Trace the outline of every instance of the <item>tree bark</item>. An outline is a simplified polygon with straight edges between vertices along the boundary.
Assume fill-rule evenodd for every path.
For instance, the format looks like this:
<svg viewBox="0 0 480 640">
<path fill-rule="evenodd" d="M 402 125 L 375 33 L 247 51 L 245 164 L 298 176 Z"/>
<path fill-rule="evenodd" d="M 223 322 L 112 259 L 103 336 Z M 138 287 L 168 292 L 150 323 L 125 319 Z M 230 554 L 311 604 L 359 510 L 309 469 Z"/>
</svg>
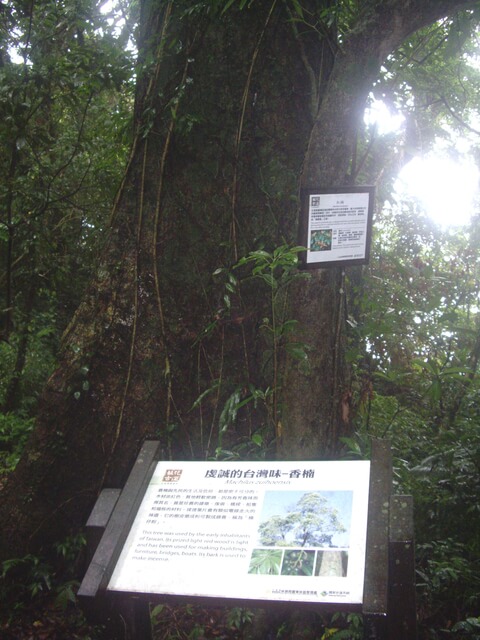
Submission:
<svg viewBox="0 0 480 640">
<path fill-rule="evenodd" d="M 262 318 L 262 291 L 247 294 L 260 300 L 259 310 L 244 314 L 245 301 L 236 295 L 232 312 L 217 320 L 223 293 L 211 275 L 217 267 L 229 267 L 240 256 L 259 245 L 271 248 L 292 235 L 295 210 L 294 196 L 310 124 L 308 83 L 296 39 L 278 2 L 226 14 L 220 22 L 209 14 L 185 16 L 186 2 L 143 2 L 134 135 L 131 156 L 114 210 L 95 276 L 63 338 L 58 367 L 49 380 L 42 397 L 36 427 L 19 464 L 3 486 L 0 510 L 0 557 L 17 557 L 60 539 L 83 524 L 101 486 L 121 486 L 145 436 L 161 439 L 165 457 L 202 458 L 214 451 L 222 405 L 234 389 L 260 379 L 261 347 L 257 328 Z M 316 61 L 317 42 L 311 38 L 302 51 Z M 210 387 L 216 391 L 192 411 L 195 398 Z M 203 331 L 211 322 L 215 326 L 211 337 Z"/>
</svg>

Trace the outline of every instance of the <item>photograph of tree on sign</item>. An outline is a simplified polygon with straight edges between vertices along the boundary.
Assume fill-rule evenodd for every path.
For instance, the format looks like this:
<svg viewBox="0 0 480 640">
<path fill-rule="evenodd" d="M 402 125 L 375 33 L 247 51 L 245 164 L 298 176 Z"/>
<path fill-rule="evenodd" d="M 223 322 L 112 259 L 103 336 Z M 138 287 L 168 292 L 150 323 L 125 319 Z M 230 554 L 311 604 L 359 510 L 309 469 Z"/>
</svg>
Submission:
<svg viewBox="0 0 480 640">
<path fill-rule="evenodd" d="M 294 492 L 274 492 L 266 492 L 258 533 L 258 543 L 262 548 L 253 549 L 248 573 L 315 576 L 324 575 L 346 576 L 347 571 L 352 502 L 352 491 Z M 283 552 L 271 547 L 285 547 Z"/>
</svg>

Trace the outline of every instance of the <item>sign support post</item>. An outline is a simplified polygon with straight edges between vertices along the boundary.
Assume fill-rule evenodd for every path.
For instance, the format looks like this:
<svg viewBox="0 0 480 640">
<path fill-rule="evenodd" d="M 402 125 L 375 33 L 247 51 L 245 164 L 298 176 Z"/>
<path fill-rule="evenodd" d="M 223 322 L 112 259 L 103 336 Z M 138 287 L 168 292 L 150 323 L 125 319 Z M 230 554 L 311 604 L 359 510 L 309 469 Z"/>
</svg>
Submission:
<svg viewBox="0 0 480 640">
<path fill-rule="evenodd" d="M 385 637 L 386 620 L 388 612 L 388 541 L 389 529 L 388 508 L 385 508 L 390 499 L 392 480 L 392 456 L 387 440 L 372 440 L 372 461 L 370 479 L 369 520 L 367 532 L 366 564 L 365 569 L 364 596 L 362 610 L 364 617 L 366 640 Z"/>
<path fill-rule="evenodd" d="M 179 482 L 183 472 L 188 476 L 188 464 L 201 465 L 206 463 L 157 463 L 158 443 L 150 440 L 144 444 L 125 486 L 118 499 L 106 496 L 99 498 L 114 506 L 101 539 L 78 593 L 83 603 L 98 611 L 98 602 L 111 622 L 119 613 L 130 640 L 151 639 L 150 604 L 157 602 L 200 602 L 215 605 L 308 608 L 315 611 L 360 611 L 364 617 L 365 640 L 414 640 L 416 633 L 413 551 L 413 503 L 410 496 L 391 496 L 392 458 L 388 443 L 383 440 L 372 440 L 372 456 L 369 475 L 368 524 L 366 531 L 365 564 L 363 580 L 363 600 L 345 600 L 345 587 L 349 582 L 342 571 L 342 562 L 347 561 L 354 574 L 357 569 L 354 549 L 358 532 L 358 518 L 352 526 L 350 549 L 342 552 L 327 533 L 324 544 L 318 536 L 309 548 L 292 549 L 287 538 L 279 548 L 259 539 L 249 551 L 238 547 L 237 533 L 221 533 L 228 530 L 217 524 L 209 535 L 206 517 L 245 518 L 245 525 L 237 524 L 236 531 L 246 531 L 253 516 L 206 516 L 203 512 L 239 512 L 261 514 L 265 523 L 267 504 L 272 514 L 273 498 L 280 499 L 282 486 L 267 487 L 262 508 L 242 509 L 240 501 L 238 509 L 229 508 L 228 495 L 235 501 L 243 497 L 248 505 L 254 507 L 253 495 L 255 463 L 243 463 L 249 475 L 233 463 L 213 463 L 204 475 L 209 487 L 229 487 L 224 489 L 193 489 L 203 493 L 198 500 L 185 500 L 192 489 L 181 489 L 187 484 Z M 268 599 L 242 595 L 237 599 L 230 593 L 232 580 L 217 577 L 218 591 L 214 596 L 205 591 L 149 589 L 149 581 L 142 582 L 149 571 L 155 581 L 177 565 L 182 573 L 190 560 L 176 561 L 179 556 L 196 557 L 192 567 L 202 565 L 198 556 L 215 555 L 213 545 L 201 537 L 217 536 L 215 544 L 221 559 L 208 560 L 208 567 L 237 565 L 241 561 L 245 571 L 250 566 L 246 580 L 251 587 L 279 583 Z M 310 463 L 278 463 L 278 481 L 288 485 L 283 505 L 300 495 L 323 494 L 323 505 L 332 518 L 345 518 L 348 491 L 327 489 L 313 492 L 290 478 L 300 478 L 298 467 Z M 276 563 L 272 564 L 273 574 L 253 571 L 254 561 L 268 551 Z M 192 537 L 192 545 L 183 544 L 173 525 L 167 524 L 180 517 L 185 517 L 182 531 Z M 311 572 L 291 572 L 299 550 L 312 565 Z M 225 473 L 236 470 L 231 484 L 215 484 L 217 472 L 215 465 Z M 157 522 L 155 512 L 163 512 L 162 532 L 155 537 Z M 320 594 L 315 590 L 320 583 L 334 590 Z M 99 517 L 93 518 L 97 504 L 89 520 L 90 526 L 99 526 Z M 328 504 L 329 499 L 340 508 L 336 517 Z M 324 565 L 326 571 L 333 571 L 333 578 L 321 578 Z M 227 507 L 214 507 L 226 496 Z M 317 464 L 352 465 L 348 461 Z M 290 473 L 282 465 L 296 465 Z M 206 500 L 204 494 L 209 491 L 213 497 Z M 132 567 L 140 577 L 131 577 Z M 169 574 L 176 580 L 178 571 Z M 204 506 L 181 507 L 187 504 Z"/>
</svg>

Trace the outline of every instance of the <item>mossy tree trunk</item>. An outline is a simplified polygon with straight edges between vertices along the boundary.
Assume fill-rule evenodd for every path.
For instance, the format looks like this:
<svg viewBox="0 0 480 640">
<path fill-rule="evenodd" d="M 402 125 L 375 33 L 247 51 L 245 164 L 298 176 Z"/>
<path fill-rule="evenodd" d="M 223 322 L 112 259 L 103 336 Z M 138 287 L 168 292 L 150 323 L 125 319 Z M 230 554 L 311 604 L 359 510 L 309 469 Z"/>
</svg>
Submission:
<svg viewBox="0 0 480 640">
<path fill-rule="evenodd" d="M 254 388 L 267 388 L 271 378 L 259 329 L 265 310 L 266 291 L 251 285 L 233 293 L 227 310 L 223 298 L 224 290 L 211 275 L 219 267 L 229 267 L 250 250 L 296 241 L 298 186 L 337 185 L 348 181 L 352 150 L 366 97 L 385 57 L 413 30 L 458 7 L 475 3 L 442 0 L 367 2 L 351 35 L 335 49 L 333 33 L 319 32 L 292 19 L 296 3 L 253 2 L 248 9 L 213 12 L 212 3 L 144 0 L 142 7 L 134 137 L 131 156 L 106 235 L 96 274 L 64 337 L 58 367 L 45 388 L 35 431 L 19 464 L 3 488 L 0 510 L 1 557 L 17 556 L 58 539 L 82 525 L 101 486 L 121 486 L 145 436 L 161 438 L 166 457 L 203 458 L 214 451 L 222 409 L 232 395 L 242 400 Z M 282 397 L 282 418 L 270 417 L 279 437 L 279 456 L 320 457 L 333 454 L 339 436 L 349 428 L 347 372 L 343 353 L 345 336 L 342 275 L 338 270 L 323 270 L 294 290 L 292 310 L 312 348 L 306 372 L 289 361 Z M 266 412 L 239 412 L 230 439 L 248 437 L 267 420 Z"/>
<path fill-rule="evenodd" d="M 19 556 L 62 537 L 83 523 L 101 486 L 121 486 L 145 436 L 161 439 L 166 457 L 201 458 L 214 453 L 222 404 L 236 390 L 246 388 L 248 383 L 264 384 L 260 364 L 262 348 L 258 334 L 265 291 L 249 290 L 232 296 L 232 309 L 224 309 L 224 283 L 218 284 L 212 274 L 218 267 L 229 267 L 241 256 L 258 247 L 270 249 L 294 236 L 297 184 L 311 123 L 308 83 L 302 58 L 308 48 L 314 61 L 322 46 L 314 36 L 301 48 L 280 2 L 260 3 L 247 11 L 231 10 L 221 17 L 199 2 L 145 2 L 142 6 L 134 137 L 130 159 L 115 205 L 95 275 L 63 339 L 58 368 L 48 382 L 42 398 L 35 431 L 18 466 L 3 488 L 0 511 L 1 557 Z M 250 434 L 255 427 L 252 416 L 243 416 L 231 437 Z M 195 399 L 207 390 L 206 399 L 191 411 Z"/>
</svg>

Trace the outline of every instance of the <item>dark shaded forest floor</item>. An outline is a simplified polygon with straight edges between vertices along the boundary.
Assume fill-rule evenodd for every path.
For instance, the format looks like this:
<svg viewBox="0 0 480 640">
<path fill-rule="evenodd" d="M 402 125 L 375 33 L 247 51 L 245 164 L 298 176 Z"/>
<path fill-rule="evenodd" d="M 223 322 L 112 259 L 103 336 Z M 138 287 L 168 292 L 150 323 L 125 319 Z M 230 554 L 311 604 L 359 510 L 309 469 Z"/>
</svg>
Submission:
<svg viewBox="0 0 480 640">
<path fill-rule="evenodd" d="M 45 597 L 36 599 L 17 612 L 3 612 L 0 621 L 0 640 L 123 640 L 124 634 L 106 630 L 100 626 L 95 626 L 88 623 L 80 607 L 72 604 L 65 608 L 59 608 L 53 598 Z M 207 640 L 238 640 L 245 637 L 240 627 L 242 622 L 230 615 L 226 609 L 207 609 L 199 607 L 165 607 L 158 615 L 152 631 L 154 640 L 184 639 Z"/>
<path fill-rule="evenodd" d="M 5 615 L 0 622 L 0 640 L 100 640 L 101 636 L 98 630 L 88 624 L 80 610 L 72 606 L 64 610 L 55 606 L 54 602 L 47 599 L 41 599 L 13 614 L 10 620 L 10 615 Z"/>
</svg>

